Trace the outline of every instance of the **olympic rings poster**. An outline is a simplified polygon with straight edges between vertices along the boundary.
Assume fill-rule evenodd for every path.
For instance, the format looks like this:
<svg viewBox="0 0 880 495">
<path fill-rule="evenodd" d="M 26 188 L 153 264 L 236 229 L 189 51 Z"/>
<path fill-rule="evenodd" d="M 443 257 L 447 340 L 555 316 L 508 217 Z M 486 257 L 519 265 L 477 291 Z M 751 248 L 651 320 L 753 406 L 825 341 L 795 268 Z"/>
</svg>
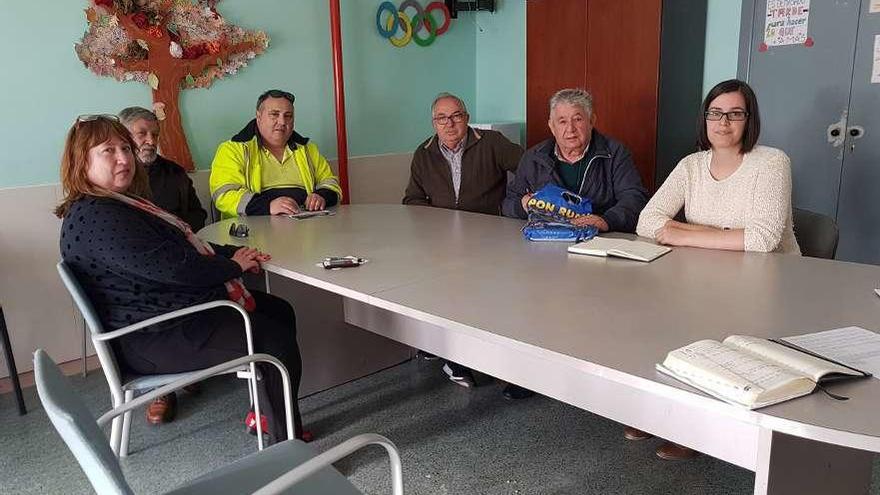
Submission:
<svg viewBox="0 0 880 495">
<path fill-rule="evenodd" d="M 395 47 L 401 48 L 412 42 L 421 47 L 429 46 L 440 36 L 447 32 L 451 23 L 451 14 L 443 1 L 434 1 L 424 7 L 416 0 L 403 0 L 397 8 L 391 1 L 385 1 L 379 5 L 376 15 L 376 26 L 380 35 L 388 40 Z M 433 12 L 438 10 L 443 16 L 443 21 L 441 25 Z M 414 10 L 414 15 L 410 15 Z"/>
</svg>

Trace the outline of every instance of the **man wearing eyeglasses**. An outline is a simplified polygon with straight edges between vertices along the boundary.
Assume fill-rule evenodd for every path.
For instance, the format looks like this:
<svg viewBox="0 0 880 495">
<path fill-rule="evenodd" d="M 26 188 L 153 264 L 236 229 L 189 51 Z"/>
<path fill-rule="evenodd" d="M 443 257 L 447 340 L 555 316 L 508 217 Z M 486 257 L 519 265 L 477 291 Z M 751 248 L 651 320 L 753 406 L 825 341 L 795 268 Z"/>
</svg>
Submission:
<svg viewBox="0 0 880 495">
<path fill-rule="evenodd" d="M 326 159 L 320 153 L 316 145 L 294 131 L 294 94 L 279 90 L 269 90 L 258 97 L 255 118 L 230 140 L 220 144 L 213 160 L 209 184 L 213 200 L 223 219 L 243 215 L 288 215 L 297 213 L 304 209 L 310 211 L 322 210 L 338 203 L 343 192 Z"/>
<path fill-rule="evenodd" d="M 469 118 L 465 104 L 460 98 L 449 93 L 442 93 L 434 99 L 431 108 L 434 134 L 420 145 L 413 154 L 410 179 L 402 204 L 430 206 L 496 215 L 500 214 L 501 203 L 504 197 L 508 171 L 515 172 L 523 151 L 519 146 L 509 141 L 499 132 L 488 130 L 477 130 L 468 126 Z"/>
<path fill-rule="evenodd" d="M 183 167 L 159 154 L 158 145 L 160 128 L 157 116 L 150 110 L 140 107 L 128 107 L 119 112 L 119 120 L 131 133 L 137 148 L 137 156 L 146 168 L 148 174 L 153 203 L 182 219 L 191 227 L 194 232 L 204 227 L 207 215 L 198 199 L 192 182 Z"/>
<path fill-rule="evenodd" d="M 413 154 L 410 179 L 402 204 L 429 206 L 462 210 L 499 216 L 507 182 L 507 173 L 515 171 L 523 151 L 519 146 L 510 142 L 499 132 L 488 130 L 476 130 L 468 126 L 469 118 L 465 104 L 459 97 L 449 93 L 441 93 L 434 100 L 431 107 L 433 129 L 437 132 L 420 145 Z M 476 383 L 472 370 L 452 362 L 446 362 L 442 368 L 453 382 L 464 387 L 475 387 Z M 504 389 L 503 395 L 509 399 L 519 399 L 534 395 L 529 391 L 511 384 Z M 420 353 L 428 359 L 437 358 L 431 354 Z"/>
</svg>

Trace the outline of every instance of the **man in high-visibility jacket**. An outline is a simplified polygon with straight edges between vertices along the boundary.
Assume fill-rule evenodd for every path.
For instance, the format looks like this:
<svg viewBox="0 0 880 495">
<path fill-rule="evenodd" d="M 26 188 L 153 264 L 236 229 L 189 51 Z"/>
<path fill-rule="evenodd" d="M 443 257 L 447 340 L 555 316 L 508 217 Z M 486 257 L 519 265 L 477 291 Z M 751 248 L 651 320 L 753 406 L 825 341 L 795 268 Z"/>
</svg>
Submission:
<svg viewBox="0 0 880 495">
<path fill-rule="evenodd" d="M 213 202 L 224 219 L 241 215 L 294 214 L 303 209 L 314 211 L 333 206 L 341 200 L 342 192 L 337 178 L 315 144 L 294 131 L 294 95 L 278 90 L 271 90 L 262 94 L 257 101 L 256 118 L 230 140 L 220 144 L 213 160 L 209 184 Z"/>
</svg>

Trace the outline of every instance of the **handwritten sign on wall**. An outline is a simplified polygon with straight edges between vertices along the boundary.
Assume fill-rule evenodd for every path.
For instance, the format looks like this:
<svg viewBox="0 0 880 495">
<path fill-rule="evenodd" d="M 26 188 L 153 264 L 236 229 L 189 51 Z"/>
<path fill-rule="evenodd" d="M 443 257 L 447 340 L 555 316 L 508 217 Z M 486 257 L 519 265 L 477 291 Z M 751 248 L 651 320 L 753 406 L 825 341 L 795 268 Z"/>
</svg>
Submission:
<svg viewBox="0 0 880 495">
<path fill-rule="evenodd" d="M 880 35 L 875 35 L 874 41 L 873 60 L 872 73 L 872 77 L 871 82 L 874 84 L 880 84 Z"/>
<path fill-rule="evenodd" d="M 808 40 L 808 26 L 810 6 L 810 0 L 767 0 L 764 42 L 766 46 L 777 46 L 799 44 L 805 44 Z"/>
</svg>

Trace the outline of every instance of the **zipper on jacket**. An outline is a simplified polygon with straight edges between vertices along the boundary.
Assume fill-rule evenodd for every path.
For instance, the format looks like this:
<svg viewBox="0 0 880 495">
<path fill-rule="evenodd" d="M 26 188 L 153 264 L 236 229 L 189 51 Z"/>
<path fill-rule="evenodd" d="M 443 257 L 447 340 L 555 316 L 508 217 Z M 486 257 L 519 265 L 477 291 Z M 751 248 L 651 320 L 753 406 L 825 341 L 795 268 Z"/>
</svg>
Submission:
<svg viewBox="0 0 880 495">
<path fill-rule="evenodd" d="M 248 143 L 245 143 L 244 150 L 245 160 L 246 164 L 245 173 L 245 183 L 246 187 L 249 191 L 253 191 L 250 184 L 250 156 L 249 152 Z"/>
<path fill-rule="evenodd" d="M 598 158 L 611 158 L 611 154 L 607 154 L 601 155 L 598 154 L 593 156 L 588 163 L 583 176 L 581 182 L 578 192 L 578 195 L 582 195 L 582 191 L 586 176 L 588 174 L 592 164 Z"/>
</svg>

